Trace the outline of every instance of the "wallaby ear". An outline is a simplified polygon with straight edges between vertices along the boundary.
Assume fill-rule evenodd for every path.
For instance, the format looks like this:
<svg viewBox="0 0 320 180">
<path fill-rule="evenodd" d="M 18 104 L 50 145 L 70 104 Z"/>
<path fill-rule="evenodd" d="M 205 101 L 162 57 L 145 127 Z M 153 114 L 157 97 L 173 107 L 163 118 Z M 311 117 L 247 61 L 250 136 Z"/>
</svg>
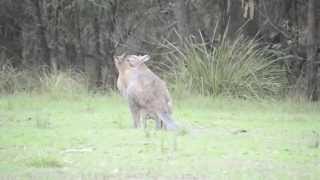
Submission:
<svg viewBox="0 0 320 180">
<path fill-rule="evenodd" d="M 150 60 L 150 56 L 149 55 L 145 55 L 143 56 L 139 56 L 139 58 L 142 62 L 146 62 L 146 61 Z"/>
<path fill-rule="evenodd" d="M 135 55 L 131 55 L 126 58 L 129 63 L 132 67 L 136 67 L 142 64 L 150 59 L 150 56 L 149 55 L 139 56 Z"/>
<path fill-rule="evenodd" d="M 126 55 L 126 53 L 124 53 L 120 55 L 119 58 L 124 58 Z"/>
<path fill-rule="evenodd" d="M 142 64 L 143 63 L 145 62 L 141 60 L 140 56 L 134 55 L 128 55 L 130 56 L 126 57 L 127 63 L 128 61 L 131 67 L 136 67 Z"/>
<path fill-rule="evenodd" d="M 118 59 L 118 56 L 115 56 L 114 54 L 113 59 L 115 61 L 119 60 Z"/>
<path fill-rule="evenodd" d="M 119 62 L 123 60 L 125 58 L 126 54 L 124 52 L 122 55 L 118 56 L 114 55 L 113 57 L 114 61 L 118 62 L 117 61 Z"/>
</svg>

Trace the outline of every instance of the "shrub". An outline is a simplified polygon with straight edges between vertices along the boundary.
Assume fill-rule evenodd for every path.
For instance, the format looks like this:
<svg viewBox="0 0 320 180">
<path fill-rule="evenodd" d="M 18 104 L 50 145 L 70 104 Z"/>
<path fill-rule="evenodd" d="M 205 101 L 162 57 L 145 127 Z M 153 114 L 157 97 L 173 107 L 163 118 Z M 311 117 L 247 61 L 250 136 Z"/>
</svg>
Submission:
<svg viewBox="0 0 320 180">
<path fill-rule="evenodd" d="M 59 168 L 63 167 L 63 162 L 61 161 L 57 158 L 53 156 L 42 156 L 44 157 L 38 156 L 40 157 L 35 157 L 31 159 L 27 162 L 27 166 L 28 165 L 32 167 L 41 168 Z"/>
<path fill-rule="evenodd" d="M 27 91 L 29 92 L 33 90 L 38 80 L 37 79 L 31 71 L 23 70 L 25 71 L 19 71 L 11 66 L 12 65 L 2 65 L 0 68 L 0 94 L 13 94 L 19 92 L 23 92 Z"/>
<path fill-rule="evenodd" d="M 59 71 L 49 72 L 34 68 L 22 70 L 18 70 L 10 65 L 2 65 L 0 68 L 0 94 L 14 94 L 20 92 L 37 93 L 62 94 L 77 94 L 87 92 L 88 88 L 88 82 L 86 76 L 82 73 L 71 69 L 63 71 Z"/>
<path fill-rule="evenodd" d="M 173 87 L 180 93 L 184 91 L 211 96 L 224 95 L 243 98 L 254 97 L 259 98 L 267 96 L 276 96 L 282 93 L 287 83 L 285 71 L 282 67 L 280 62 L 285 57 L 279 57 L 270 52 L 267 48 L 260 45 L 257 41 L 245 39 L 243 36 L 240 36 L 233 41 L 230 41 L 225 38 L 222 39 L 219 45 L 211 49 L 204 43 L 197 43 L 191 39 L 185 40 L 184 47 L 180 48 L 171 43 L 167 46 L 175 50 L 175 53 L 171 54 L 170 58 L 176 65 L 174 76 Z"/>
<path fill-rule="evenodd" d="M 40 90 L 42 93 L 59 94 L 71 94 L 76 93 L 74 94 L 86 92 L 88 89 L 88 82 L 86 77 L 83 73 L 77 72 L 71 69 L 64 71 L 44 72 L 42 72 L 39 77 L 40 86 Z"/>
</svg>

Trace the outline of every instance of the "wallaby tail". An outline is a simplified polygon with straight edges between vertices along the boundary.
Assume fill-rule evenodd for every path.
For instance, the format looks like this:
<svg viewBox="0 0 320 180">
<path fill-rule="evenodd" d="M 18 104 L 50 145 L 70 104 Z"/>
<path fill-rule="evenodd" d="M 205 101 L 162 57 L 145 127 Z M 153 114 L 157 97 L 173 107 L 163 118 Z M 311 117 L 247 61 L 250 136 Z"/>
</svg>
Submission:
<svg viewBox="0 0 320 180">
<path fill-rule="evenodd" d="M 165 112 L 160 112 L 162 113 L 157 113 L 158 118 L 160 119 L 168 130 L 176 130 L 178 127 L 174 121 L 171 117 L 169 113 Z"/>
</svg>

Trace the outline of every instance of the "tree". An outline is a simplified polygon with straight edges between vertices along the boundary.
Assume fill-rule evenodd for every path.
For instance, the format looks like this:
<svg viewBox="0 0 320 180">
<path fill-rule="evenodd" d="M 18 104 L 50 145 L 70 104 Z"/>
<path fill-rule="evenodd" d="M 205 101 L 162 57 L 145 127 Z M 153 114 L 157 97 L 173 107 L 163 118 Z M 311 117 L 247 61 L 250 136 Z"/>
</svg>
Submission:
<svg viewBox="0 0 320 180">
<path fill-rule="evenodd" d="M 174 6 L 175 6 L 174 10 L 177 23 L 177 27 L 179 32 L 183 37 L 187 37 L 189 34 L 189 23 L 190 19 L 189 14 L 189 8 L 190 0 L 177 0 Z"/>
<path fill-rule="evenodd" d="M 203 0 L 199 1 L 193 0 L 151 0 L 147 1 L 121 0 L 1 0 L 0 4 L 0 47 L 1 55 L 7 57 L 0 59 L 10 59 L 10 63 L 15 67 L 27 67 L 36 68 L 41 64 L 53 69 L 63 70 L 69 68 L 79 69 L 87 73 L 91 80 L 92 88 L 98 84 L 106 88 L 114 88 L 116 76 L 117 76 L 113 61 L 113 56 L 125 52 L 139 54 L 149 54 L 155 59 L 152 63 L 150 68 L 165 67 L 169 62 L 163 56 L 167 50 L 161 46 L 164 38 L 176 44 L 181 43 L 181 39 L 177 38 L 176 31 L 181 35 L 182 39 L 192 37 L 195 42 L 205 42 L 209 50 L 220 43 L 218 37 L 226 32 L 228 39 L 232 40 L 241 33 L 248 38 L 255 38 L 258 32 L 260 42 L 267 45 L 272 49 L 290 55 L 286 61 L 287 73 L 291 89 L 299 89 L 299 93 L 303 92 L 310 99 L 317 99 L 316 93 L 320 90 L 316 86 L 319 56 L 316 51 L 319 46 L 319 0 Z M 218 32 L 214 36 L 216 24 Z"/>
<path fill-rule="evenodd" d="M 24 9 L 26 5 L 25 3 L 18 0 L 13 0 L 9 1 L 1 1 L 0 4 L 0 50 L 6 57 L 12 61 L 4 63 L 9 63 L 15 67 L 21 66 L 22 61 L 23 52 L 22 39 L 22 33 L 23 31 L 22 26 L 22 22 L 26 21 L 28 17 L 25 13 Z"/>
<path fill-rule="evenodd" d="M 42 0 L 30 0 L 33 6 L 34 10 L 34 14 L 37 31 L 37 36 L 39 43 L 39 47 L 41 50 L 40 61 L 45 63 L 46 66 L 50 68 L 49 69 L 56 66 L 56 63 L 51 61 L 51 50 L 49 47 L 48 42 L 46 37 L 47 31 L 45 24 L 43 15 L 42 11 L 43 7 L 43 3 L 46 3 Z"/>
<path fill-rule="evenodd" d="M 306 97 L 309 99 L 314 101 L 318 99 L 318 97 L 316 93 L 317 91 L 317 83 L 318 61 L 318 44 L 319 22 L 320 18 L 316 16 L 316 12 L 319 2 L 316 0 L 309 0 L 308 3 L 308 14 L 307 19 L 308 17 L 307 23 L 308 23 L 307 44 L 307 54 L 306 75 L 307 86 L 306 91 Z"/>
</svg>

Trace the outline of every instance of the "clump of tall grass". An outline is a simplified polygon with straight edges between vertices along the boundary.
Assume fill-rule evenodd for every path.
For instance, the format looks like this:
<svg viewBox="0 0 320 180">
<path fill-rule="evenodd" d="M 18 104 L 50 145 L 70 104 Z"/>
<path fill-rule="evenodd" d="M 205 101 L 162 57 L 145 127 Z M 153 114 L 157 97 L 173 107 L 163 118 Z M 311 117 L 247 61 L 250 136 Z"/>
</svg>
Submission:
<svg viewBox="0 0 320 180">
<path fill-rule="evenodd" d="M 83 93 L 87 92 L 88 88 L 88 81 L 86 77 L 83 73 L 70 69 L 62 71 L 52 71 L 50 72 L 35 68 L 19 70 L 8 64 L 0 66 L 0 94 L 15 94 L 20 92 L 27 93 L 35 93 L 61 95 L 66 95 Z"/>
<path fill-rule="evenodd" d="M 175 79 L 173 87 L 179 92 L 187 91 L 207 96 L 212 96 L 223 95 L 235 97 L 246 98 L 252 97 L 261 98 L 267 96 L 275 96 L 280 95 L 287 83 L 284 69 L 281 66 L 280 62 L 284 58 L 276 56 L 265 47 L 260 45 L 256 40 L 250 40 L 240 36 L 231 42 L 226 38 L 222 38 L 221 42 L 216 46 L 212 48 L 208 48 L 207 44 L 203 43 L 197 43 L 192 39 L 184 40 L 184 47 L 177 46 L 169 42 L 167 47 L 176 50 L 168 57 L 176 63 L 176 67 L 174 74 Z"/>
<path fill-rule="evenodd" d="M 40 157 L 35 157 L 27 161 L 29 162 L 25 163 L 29 166 L 39 168 L 59 168 L 63 167 L 63 162 L 61 161 L 57 158 L 53 156 L 38 156 Z"/>
<path fill-rule="evenodd" d="M 0 94 L 14 94 L 20 92 L 29 92 L 35 89 L 35 84 L 37 84 L 37 80 L 38 81 L 31 71 L 22 70 L 18 70 L 10 65 L 11 64 L 5 64 L 0 67 Z"/>
<path fill-rule="evenodd" d="M 17 73 L 11 66 L 4 65 L 1 67 L 0 74 L 0 92 L 1 94 L 6 93 L 11 93 L 15 92 L 16 89 L 18 89 L 17 84 L 18 79 L 21 75 L 21 73 Z"/>
<path fill-rule="evenodd" d="M 39 77 L 39 86 L 41 93 L 58 94 L 74 94 L 83 93 L 87 91 L 88 89 L 88 81 L 86 77 L 83 73 L 75 71 L 76 70 L 68 69 L 70 70 L 60 71 L 46 72 L 42 72 Z"/>
</svg>

